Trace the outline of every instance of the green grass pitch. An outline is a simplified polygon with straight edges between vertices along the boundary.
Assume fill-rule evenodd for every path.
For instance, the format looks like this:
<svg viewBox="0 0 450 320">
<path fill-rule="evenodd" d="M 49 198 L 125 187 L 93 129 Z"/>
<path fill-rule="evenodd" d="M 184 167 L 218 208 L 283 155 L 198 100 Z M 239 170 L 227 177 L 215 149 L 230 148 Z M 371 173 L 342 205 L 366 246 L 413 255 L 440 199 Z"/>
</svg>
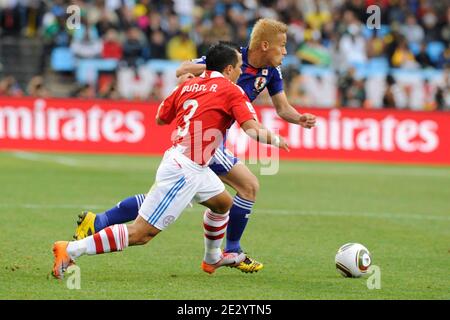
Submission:
<svg viewBox="0 0 450 320">
<path fill-rule="evenodd" d="M 69 290 L 65 282 L 48 278 L 52 263 L 52 243 L 57 240 L 69 240 L 74 232 L 77 213 L 88 208 L 98 212 L 109 208 L 125 197 L 148 191 L 161 158 L 124 156 L 24 153 L 0 152 L 0 299 L 260 299 L 450 299 L 450 167 L 432 167 L 314 162 L 281 162 L 279 174 L 271 176 L 259 176 L 257 166 L 250 166 L 260 178 L 261 189 L 242 243 L 248 253 L 265 264 L 265 268 L 257 274 L 245 274 L 235 269 L 221 268 L 213 276 L 202 272 L 200 266 L 203 253 L 202 218 L 203 209 L 199 206 L 185 211 L 177 222 L 145 246 L 129 248 L 125 252 L 78 258 L 77 263 L 81 271 L 81 290 Z M 361 242 L 371 251 L 373 263 L 381 269 L 381 289 L 368 290 L 365 278 L 345 279 L 335 271 L 334 256 L 338 248 L 346 242 Z"/>
</svg>

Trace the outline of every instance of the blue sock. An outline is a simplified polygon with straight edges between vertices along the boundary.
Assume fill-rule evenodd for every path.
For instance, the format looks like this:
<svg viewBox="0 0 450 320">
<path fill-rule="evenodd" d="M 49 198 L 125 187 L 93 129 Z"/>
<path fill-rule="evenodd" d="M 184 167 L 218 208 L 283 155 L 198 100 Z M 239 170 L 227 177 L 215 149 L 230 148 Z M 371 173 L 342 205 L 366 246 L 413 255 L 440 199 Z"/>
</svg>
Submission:
<svg viewBox="0 0 450 320">
<path fill-rule="evenodd" d="M 138 212 L 145 198 L 145 194 L 140 194 L 127 198 L 121 201 L 114 207 L 100 214 L 97 214 L 94 222 L 94 226 L 96 233 L 103 229 L 111 225 L 124 223 L 135 220 L 138 215 Z"/>
<path fill-rule="evenodd" d="M 240 245 L 240 240 L 247 224 L 248 220 L 248 216 L 250 215 L 254 202 L 252 201 L 246 200 L 236 195 L 234 198 L 233 204 L 230 210 L 229 216 L 229 220 L 227 228 L 227 236 L 225 250 L 227 252 L 237 252 L 241 250 Z"/>
</svg>

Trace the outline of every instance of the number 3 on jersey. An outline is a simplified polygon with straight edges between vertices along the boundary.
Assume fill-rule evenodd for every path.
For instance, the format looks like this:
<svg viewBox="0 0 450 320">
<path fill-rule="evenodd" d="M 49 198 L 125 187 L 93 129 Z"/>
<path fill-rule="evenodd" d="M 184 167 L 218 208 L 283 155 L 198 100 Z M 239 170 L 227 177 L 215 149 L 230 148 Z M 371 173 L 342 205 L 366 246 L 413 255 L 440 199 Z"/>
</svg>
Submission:
<svg viewBox="0 0 450 320">
<path fill-rule="evenodd" d="M 178 128 L 178 135 L 179 137 L 183 137 L 188 133 L 190 124 L 190 120 L 193 116 L 198 107 L 198 104 L 197 100 L 193 99 L 188 99 L 190 100 L 186 100 L 183 104 L 183 109 L 186 110 L 190 107 L 191 107 L 191 109 L 189 113 L 183 116 L 183 119 L 185 123 L 183 129 L 180 125 Z"/>
</svg>

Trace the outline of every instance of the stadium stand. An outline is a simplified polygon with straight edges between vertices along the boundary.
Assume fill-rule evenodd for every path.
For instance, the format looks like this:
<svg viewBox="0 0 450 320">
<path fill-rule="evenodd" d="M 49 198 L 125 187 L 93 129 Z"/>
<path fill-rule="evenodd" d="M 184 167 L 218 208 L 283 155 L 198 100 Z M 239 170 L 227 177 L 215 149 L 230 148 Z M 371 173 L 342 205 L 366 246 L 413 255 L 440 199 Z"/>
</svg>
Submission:
<svg viewBox="0 0 450 320">
<path fill-rule="evenodd" d="M 172 89 L 175 82 L 173 70 L 181 61 L 203 55 L 210 44 L 218 40 L 232 40 L 244 46 L 254 23 L 259 17 L 272 17 L 285 22 L 289 27 L 287 51 L 283 66 L 288 96 L 294 104 L 324 107 L 344 106 L 373 108 L 392 107 L 384 105 L 384 95 L 390 86 L 394 87 L 395 107 L 421 110 L 450 109 L 450 9 L 444 2 L 427 0 L 305 0 L 301 1 L 247 0 L 177 0 L 171 1 L 155 0 L 113 0 L 37 1 L 4 1 L 0 3 L 0 95 L 31 95 L 26 89 L 33 76 L 42 76 L 47 90 L 51 96 L 80 96 L 86 86 L 92 89 L 94 97 L 148 100 L 159 100 Z M 366 23 L 370 15 L 366 10 L 369 5 L 378 5 L 381 13 L 379 26 L 373 30 Z M 66 10 L 71 5 L 78 6 L 80 14 L 79 24 L 73 30 L 67 22 L 77 21 Z M 144 81 L 137 91 L 121 79 L 130 79 L 131 73 L 135 82 Z M 439 98 L 427 102 L 423 92 L 431 89 L 432 95 L 439 94 Z M 112 95 L 104 95 L 104 88 L 118 88 Z M 256 103 L 268 103 L 267 95 L 263 95 Z M 312 91 L 319 86 L 324 89 L 320 95 Z M 156 91 L 144 85 L 158 86 Z"/>
</svg>

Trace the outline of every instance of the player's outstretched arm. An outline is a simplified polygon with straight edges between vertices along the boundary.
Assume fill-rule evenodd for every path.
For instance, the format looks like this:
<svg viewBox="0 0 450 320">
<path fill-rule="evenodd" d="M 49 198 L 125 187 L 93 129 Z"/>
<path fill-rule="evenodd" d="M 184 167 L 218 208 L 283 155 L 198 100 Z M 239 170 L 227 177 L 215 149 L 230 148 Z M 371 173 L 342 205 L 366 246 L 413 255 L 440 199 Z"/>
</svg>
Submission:
<svg viewBox="0 0 450 320">
<path fill-rule="evenodd" d="M 295 108 L 290 105 L 284 92 L 285 91 L 281 91 L 281 92 L 271 97 L 274 105 L 279 116 L 286 121 L 292 123 L 297 124 L 305 128 L 311 128 L 315 126 L 316 122 L 316 117 L 313 115 L 308 113 L 300 114 Z"/>
<path fill-rule="evenodd" d="M 206 68 L 206 65 L 204 64 L 199 63 L 195 63 L 191 61 L 184 61 L 176 71 L 176 76 L 177 78 L 187 73 L 190 73 L 194 75 L 194 76 L 198 76 L 202 74 Z"/>
<path fill-rule="evenodd" d="M 241 127 L 246 133 L 248 135 L 253 139 L 261 143 L 273 145 L 279 148 L 284 150 L 289 151 L 289 147 L 282 137 L 278 136 L 262 126 L 262 125 L 255 120 L 249 120 L 242 123 Z"/>
</svg>

